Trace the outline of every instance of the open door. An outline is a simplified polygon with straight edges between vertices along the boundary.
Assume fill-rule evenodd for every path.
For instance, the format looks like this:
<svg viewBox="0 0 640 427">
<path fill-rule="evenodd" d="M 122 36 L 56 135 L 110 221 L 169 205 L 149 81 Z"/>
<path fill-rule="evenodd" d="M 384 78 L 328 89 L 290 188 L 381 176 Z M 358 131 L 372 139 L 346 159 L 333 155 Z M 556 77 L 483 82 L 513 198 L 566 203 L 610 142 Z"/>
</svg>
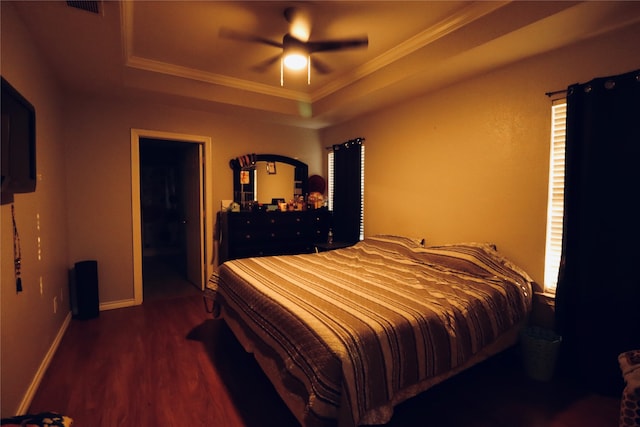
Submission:
<svg viewBox="0 0 640 427">
<path fill-rule="evenodd" d="M 203 152 L 201 144 L 191 143 L 183 159 L 183 166 L 184 176 L 183 183 L 184 205 L 185 216 L 184 220 L 186 243 L 186 271 L 187 279 L 203 291 L 205 285 L 204 258 L 204 232 L 203 197 L 204 193 L 203 184 Z"/>
</svg>

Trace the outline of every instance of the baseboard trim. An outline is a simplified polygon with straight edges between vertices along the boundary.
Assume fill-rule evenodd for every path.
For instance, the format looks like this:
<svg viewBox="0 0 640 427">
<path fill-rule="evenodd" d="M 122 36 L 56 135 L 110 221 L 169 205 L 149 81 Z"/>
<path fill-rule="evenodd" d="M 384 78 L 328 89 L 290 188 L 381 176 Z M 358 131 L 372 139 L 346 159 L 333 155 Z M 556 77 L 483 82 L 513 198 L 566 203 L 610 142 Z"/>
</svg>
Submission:
<svg viewBox="0 0 640 427">
<path fill-rule="evenodd" d="M 122 308 L 131 307 L 137 305 L 135 301 L 135 299 L 128 299 L 126 300 L 122 300 L 103 303 L 102 304 L 101 302 L 99 307 L 100 311 L 104 311 Z"/>
<path fill-rule="evenodd" d="M 43 377 L 47 370 L 59 346 L 72 318 L 71 312 L 69 312 L 65 318 L 55 338 L 41 363 L 18 408 L 16 412 L 17 415 L 26 414 L 28 411 L 36 392 L 38 389 Z"/>
</svg>

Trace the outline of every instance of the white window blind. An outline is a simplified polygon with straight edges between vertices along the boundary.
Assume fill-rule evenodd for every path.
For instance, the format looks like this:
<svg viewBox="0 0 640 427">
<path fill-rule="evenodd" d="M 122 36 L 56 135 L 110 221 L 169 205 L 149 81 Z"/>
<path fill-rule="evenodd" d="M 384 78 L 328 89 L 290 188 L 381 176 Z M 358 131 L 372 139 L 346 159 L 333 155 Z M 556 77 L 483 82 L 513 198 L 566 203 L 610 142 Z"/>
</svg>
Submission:
<svg viewBox="0 0 640 427">
<path fill-rule="evenodd" d="M 360 227 L 359 236 L 360 240 L 364 240 L 364 193 L 365 171 L 365 146 L 361 144 L 361 198 L 360 202 L 361 206 Z M 328 155 L 328 207 L 329 211 L 333 211 L 334 180 L 334 152 L 330 151 Z"/>
<path fill-rule="evenodd" d="M 328 207 L 329 211 L 333 211 L 333 206 L 334 184 L 334 152 L 329 150 L 328 157 Z"/>
<path fill-rule="evenodd" d="M 555 101 L 551 110 L 551 141 L 548 200 L 545 257 L 544 282 L 544 292 L 555 293 L 562 249 L 563 225 L 564 195 L 565 153 L 566 129 L 566 99 Z"/>
<path fill-rule="evenodd" d="M 365 171 L 365 146 L 361 144 L 361 195 L 360 206 L 361 210 L 360 219 L 360 231 L 359 236 L 360 240 L 364 240 L 364 193 Z"/>
</svg>

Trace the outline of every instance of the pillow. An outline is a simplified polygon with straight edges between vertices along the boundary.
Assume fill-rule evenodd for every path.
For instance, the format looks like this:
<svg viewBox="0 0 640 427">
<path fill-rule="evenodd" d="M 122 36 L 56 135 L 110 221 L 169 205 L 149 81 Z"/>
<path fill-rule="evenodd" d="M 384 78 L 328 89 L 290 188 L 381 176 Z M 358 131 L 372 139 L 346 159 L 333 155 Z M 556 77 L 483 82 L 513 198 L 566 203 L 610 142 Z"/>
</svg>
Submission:
<svg viewBox="0 0 640 427">
<path fill-rule="evenodd" d="M 496 252 L 496 245 L 488 243 L 460 243 L 426 247 L 420 250 L 416 251 L 416 257 L 419 261 L 472 275 L 479 277 L 491 277 L 496 276 L 501 268 L 496 268 L 496 260 L 494 256 Z"/>
<path fill-rule="evenodd" d="M 427 247 L 421 250 L 414 250 L 418 253 L 417 258 L 424 262 L 434 265 L 442 265 L 449 269 L 484 278 L 493 277 L 500 277 L 523 285 L 530 290 L 533 280 L 525 271 L 498 253 L 496 245 L 492 243 L 471 243 L 450 244 Z"/>
</svg>

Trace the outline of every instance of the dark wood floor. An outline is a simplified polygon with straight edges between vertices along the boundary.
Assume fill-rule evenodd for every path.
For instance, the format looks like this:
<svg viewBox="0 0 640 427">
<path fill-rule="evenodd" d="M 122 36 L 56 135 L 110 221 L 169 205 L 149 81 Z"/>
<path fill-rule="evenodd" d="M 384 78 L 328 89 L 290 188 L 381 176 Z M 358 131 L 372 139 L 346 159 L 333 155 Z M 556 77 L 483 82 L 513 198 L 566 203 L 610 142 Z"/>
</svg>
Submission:
<svg viewBox="0 0 640 427">
<path fill-rule="evenodd" d="M 146 302 L 142 306 L 101 312 L 99 318 L 88 320 L 73 320 L 33 400 L 30 411 L 58 411 L 74 418 L 74 427 L 193 426 L 222 427 L 285 427 L 298 425 L 250 355 L 244 352 L 224 323 L 213 319 L 205 312 L 202 298 L 197 295 L 173 298 L 161 298 Z M 536 382 L 523 375 L 517 348 L 506 352 L 453 378 L 398 406 L 389 426 L 476 427 L 617 427 L 619 400 L 587 393 L 562 382 Z"/>
<path fill-rule="evenodd" d="M 143 300 L 147 302 L 159 299 L 172 298 L 183 296 L 196 295 L 200 295 L 200 290 L 192 283 L 187 280 L 186 275 L 186 268 L 183 262 L 179 261 L 185 256 L 178 253 L 159 254 L 151 256 L 143 256 Z"/>
</svg>

